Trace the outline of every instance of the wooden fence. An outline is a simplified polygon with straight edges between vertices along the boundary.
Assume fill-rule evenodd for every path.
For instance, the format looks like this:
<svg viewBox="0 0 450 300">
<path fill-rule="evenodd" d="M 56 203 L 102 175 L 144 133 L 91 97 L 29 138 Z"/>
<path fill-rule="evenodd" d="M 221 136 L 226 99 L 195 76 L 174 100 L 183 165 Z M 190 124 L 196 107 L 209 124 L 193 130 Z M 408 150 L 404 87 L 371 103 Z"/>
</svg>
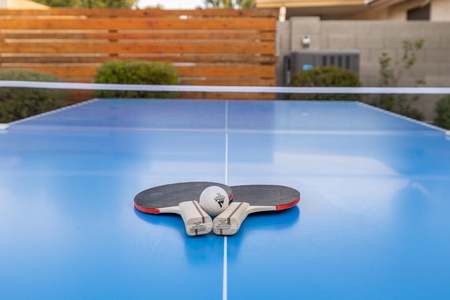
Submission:
<svg viewBox="0 0 450 300">
<path fill-rule="evenodd" d="M 97 69 L 104 61 L 112 59 L 133 59 L 171 62 L 177 67 L 183 85 L 230 85 L 275 86 L 276 22 L 277 11 L 271 10 L 161 10 L 157 9 L 141 10 L 107 9 L 49 9 L 47 10 L 0 10 L 0 69 L 11 68 L 29 69 L 49 72 L 59 76 L 69 82 L 92 82 Z M 265 99 L 274 95 L 236 94 L 192 93 L 183 97 L 208 98 L 216 98 Z"/>
</svg>

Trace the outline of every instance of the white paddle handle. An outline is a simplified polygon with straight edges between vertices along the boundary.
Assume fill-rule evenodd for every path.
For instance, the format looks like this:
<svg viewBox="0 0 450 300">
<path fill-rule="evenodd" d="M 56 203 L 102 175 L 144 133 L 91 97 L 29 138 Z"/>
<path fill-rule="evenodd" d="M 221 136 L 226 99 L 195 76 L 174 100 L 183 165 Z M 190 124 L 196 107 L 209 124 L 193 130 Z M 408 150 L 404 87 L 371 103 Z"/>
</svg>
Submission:
<svg viewBox="0 0 450 300">
<path fill-rule="evenodd" d="M 210 216 L 203 210 L 197 201 L 186 201 L 179 204 L 180 214 L 185 224 L 186 232 L 189 236 L 195 236 L 199 235 L 208 234 L 212 229 L 212 220 Z"/>
<path fill-rule="evenodd" d="M 232 235 L 236 233 L 239 229 L 242 223 L 249 214 L 248 207 L 249 209 L 249 204 L 245 202 L 232 202 L 225 210 L 214 219 L 213 224 L 213 230 L 215 234 L 220 235 Z"/>
<path fill-rule="evenodd" d="M 276 210 L 276 206 L 251 206 L 245 202 L 232 202 L 225 210 L 214 219 L 213 224 L 213 230 L 215 234 L 220 235 L 232 235 L 236 233 L 239 229 L 241 225 L 246 218 L 249 214 L 257 212 L 272 211 Z"/>
</svg>

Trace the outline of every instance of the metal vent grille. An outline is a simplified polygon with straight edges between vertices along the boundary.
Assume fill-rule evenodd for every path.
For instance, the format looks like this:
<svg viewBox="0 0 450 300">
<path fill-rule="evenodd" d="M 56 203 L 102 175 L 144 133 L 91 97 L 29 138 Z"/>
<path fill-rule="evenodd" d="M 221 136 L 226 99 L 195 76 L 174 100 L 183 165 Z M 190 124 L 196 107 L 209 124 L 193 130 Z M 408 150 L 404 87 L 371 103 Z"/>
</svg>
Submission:
<svg viewBox="0 0 450 300">
<path fill-rule="evenodd" d="M 319 51 L 305 50 L 303 51 L 290 52 L 284 56 L 284 84 L 289 84 L 291 77 L 299 72 L 311 69 L 315 67 L 328 66 L 335 66 L 344 69 L 353 71 L 355 74 L 359 75 L 359 51 L 335 51 L 325 50 Z"/>
</svg>

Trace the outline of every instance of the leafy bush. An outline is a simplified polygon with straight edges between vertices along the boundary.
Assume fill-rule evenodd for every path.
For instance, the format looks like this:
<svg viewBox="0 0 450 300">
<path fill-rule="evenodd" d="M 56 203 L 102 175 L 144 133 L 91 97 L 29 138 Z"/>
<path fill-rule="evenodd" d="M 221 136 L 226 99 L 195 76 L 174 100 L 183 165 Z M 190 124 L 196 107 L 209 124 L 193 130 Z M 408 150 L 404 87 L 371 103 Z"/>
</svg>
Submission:
<svg viewBox="0 0 450 300">
<path fill-rule="evenodd" d="M 310 70 L 300 72 L 292 77 L 290 84 L 293 87 L 360 87 L 361 83 L 357 75 L 348 70 L 342 69 L 335 67 L 318 67 Z M 288 99 L 295 100 L 352 100 L 356 101 L 360 100 L 360 95 L 336 94 L 292 94 Z"/>
<path fill-rule="evenodd" d="M 121 84 L 137 84 L 160 85 L 174 85 L 179 84 L 179 76 L 176 68 L 170 64 L 161 62 L 135 61 L 131 60 L 112 60 L 104 63 L 98 70 L 95 77 L 95 82 L 98 83 Z M 106 98 L 173 98 L 177 96 L 177 93 L 149 91 L 135 91 L 125 90 L 123 91 L 98 91 L 96 96 Z"/>
<path fill-rule="evenodd" d="M 45 112 L 59 108 L 67 104 L 67 94 L 64 90 L 28 88 L 0 88 L 0 122 L 9 122 L 24 118 Z M 28 70 L 16 69 L 0 70 L 0 80 L 25 81 L 36 81 L 57 82 L 61 81 L 58 77 L 48 73 Z"/>
<path fill-rule="evenodd" d="M 440 99 L 436 105 L 435 109 L 436 115 L 435 121 L 436 125 L 441 127 L 443 128 L 450 129 L 450 95 L 447 95 Z"/>
<path fill-rule="evenodd" d="M 93 0 L 88 1 L 84 0 L 36 0 L 34 1 L 51 7 L 56 7 L 79 8 L 132 8 L 135 1 L 131 0 L 99 0 L 91 1 Z"/>
</svg>

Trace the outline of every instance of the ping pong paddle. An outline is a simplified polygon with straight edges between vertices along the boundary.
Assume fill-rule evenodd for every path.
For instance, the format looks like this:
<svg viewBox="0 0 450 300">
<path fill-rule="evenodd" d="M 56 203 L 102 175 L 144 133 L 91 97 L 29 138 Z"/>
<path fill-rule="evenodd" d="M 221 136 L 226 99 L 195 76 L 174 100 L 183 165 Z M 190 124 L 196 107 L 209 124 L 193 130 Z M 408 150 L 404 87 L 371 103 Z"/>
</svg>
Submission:
<svg viewBox="0 0 450 300">
<path fill-rule="evenodd" d="M 212 219 L 200 206 L 198 200 L 203 190 L 211 186 L 218 186 L 222 188 L 227 192 L 230 202 L 233 196 L 231 188 L 223 184 L 212 182 L 185 182 L 183 183 L 177 183 L 158 186 L 145 190 L 137 194 L 134 199 L 134 206 L 140 211 L 151 214 L 168 213 L 173 213 L 181 215 L 185 224 L 186 231 L 189 236 L 195 236 L 209 233 L 212 229 Z"/>
<path fill-rule="evenodd" d="M 300 200 L 300 193 L 295 189 L 289 187 L 277 185 L 243 185 L 241 186 L 232 186 L 233 194 L 233 202 L 220 214 L 213 220 L 213 232 L 219 235 L 233 235 L 238 231 L 242 223 L 249 214 L 257 212 L 274 211 L 284 210 L 295 206 Z"/>
</svg>

